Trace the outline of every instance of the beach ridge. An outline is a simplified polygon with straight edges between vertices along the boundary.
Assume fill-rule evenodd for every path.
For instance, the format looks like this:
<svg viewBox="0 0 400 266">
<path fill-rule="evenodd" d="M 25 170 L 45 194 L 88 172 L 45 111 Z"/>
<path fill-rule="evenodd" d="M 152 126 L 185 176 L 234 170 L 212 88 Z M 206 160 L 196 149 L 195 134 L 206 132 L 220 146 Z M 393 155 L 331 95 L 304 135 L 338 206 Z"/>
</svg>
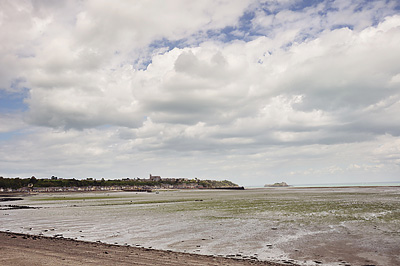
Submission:
<svg viewBox="0 0 400 266">
<path fill-rule="evenodd" d="M 0 231 L 0 264 L 5 266 L 12 265 L 115 265 L 139 265 L 143 266 L 158 265 L 177 265 L 216 266 L 229 265 L 233 266 L 262 265 L 272 266 L 291 265 L 297 264 L 284 264 L 273 262 L 246 259 L 230 258 L 217 256 L 196 254 L 152 249 L 140 247 L 124 246 L 109 244 L 98 242 L 90 242 L 65 238 L 33 235 L 27 234 Z"/>
</svg>

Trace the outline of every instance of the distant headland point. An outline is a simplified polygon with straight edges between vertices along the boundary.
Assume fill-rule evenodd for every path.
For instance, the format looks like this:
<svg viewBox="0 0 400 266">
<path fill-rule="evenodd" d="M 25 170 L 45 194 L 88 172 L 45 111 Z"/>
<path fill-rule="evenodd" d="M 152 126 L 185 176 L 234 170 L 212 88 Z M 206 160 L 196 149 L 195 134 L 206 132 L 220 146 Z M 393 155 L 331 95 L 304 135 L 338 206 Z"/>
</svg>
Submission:
<svg viewBox="0 0 400 266">
<path fill-rule="evenodd" d="M 33 176 L 30 178 L 5 178 L 0 176 L 0 192 L 63 192 L 86 191 L 142 191 L 151 192 L 152 190 L 163 189 L 245 189 L 230 181 L 226 180 L 219 181 L 217 180 L 203 180 L 196 178 L 163 178 L 160 176 L 155 176 L 150 174 L 149 178 L 144 179 L 140 178 L 127 178 L 106 180 L 102 178 L 98 180 L 94 178 L 79 179 L 71 178 L 61 178 L 54 176 L 50 178 L 42 178 L 38 179 Z"/>
</svg>

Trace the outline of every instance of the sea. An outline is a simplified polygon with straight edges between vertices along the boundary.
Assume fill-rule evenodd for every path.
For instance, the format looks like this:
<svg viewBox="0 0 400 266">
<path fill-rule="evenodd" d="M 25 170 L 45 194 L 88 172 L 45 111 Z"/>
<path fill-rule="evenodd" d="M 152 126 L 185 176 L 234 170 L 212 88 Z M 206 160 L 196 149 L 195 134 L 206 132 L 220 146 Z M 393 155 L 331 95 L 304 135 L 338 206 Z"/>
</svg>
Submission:
<svg viewBox="0 0 400 266">
<path fill-rule="evenodd" d="M 391 182 L 369 182 L 349 183 L 321 183 L 301 184 L 289 184 L 290 187 L 377 187 L 396 186 L 400 186 L 400 181 L 393 181 Z M 261 188 L 265 186 L 263 186 L 245 186 L 245 188 Z"/>
</svg>

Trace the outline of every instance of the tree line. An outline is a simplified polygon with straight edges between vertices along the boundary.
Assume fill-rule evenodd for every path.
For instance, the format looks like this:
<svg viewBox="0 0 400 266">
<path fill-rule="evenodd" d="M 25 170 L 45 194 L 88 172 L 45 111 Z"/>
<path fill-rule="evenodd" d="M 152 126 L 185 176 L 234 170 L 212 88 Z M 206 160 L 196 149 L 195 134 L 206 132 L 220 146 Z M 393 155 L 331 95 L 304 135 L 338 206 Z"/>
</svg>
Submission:
<svg viewBox="0 0 400 266">
<path fill-rule="evenodd" d="M 227 187 L 236 187 L 239 185 L 227 180 L 220 181 L 214 180 L 203 180 L 197 179 L 183 180 L 185 179 L 167 180 L 153 181 L 145 179 L 136 179 L 122 180 L 118 179 L 112 180 L 105 180 L 103 177 L 101 180 L 91 179 L 85 179 L 79 180 L 74 178 L 70 179 L 58 178 L 53 176 L 49 179 L 43 178 L 39 179 L 33 176 L 30 178 L 5 178 L 0 176 L 0 187 L 5 189 L 9 188 L 13 189 L 17 189 L 25 187 L 78 187 L 101 186 L 134 186 L 143 187 L 147 186 L 152 187 L 157 186 L 161 186 L 161 184 L 177 185 L 186 183 L 187 184 L 195 184 L 204 188 Z"/>
</svg>

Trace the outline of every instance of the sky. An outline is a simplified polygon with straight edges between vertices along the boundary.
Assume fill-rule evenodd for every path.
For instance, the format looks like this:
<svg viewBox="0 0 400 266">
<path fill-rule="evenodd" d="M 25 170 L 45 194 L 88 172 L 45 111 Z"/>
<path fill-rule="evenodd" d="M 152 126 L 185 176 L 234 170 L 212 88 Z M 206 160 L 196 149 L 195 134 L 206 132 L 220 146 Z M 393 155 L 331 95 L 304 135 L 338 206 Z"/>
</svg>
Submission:
<svg viewBox="0 0 400 266">
<path fill-rule="evenodd" d="M 40 1 L 0 0 L 0 176 L 45 178 L 53 176 L 82 179 L 87 177 L 113 179 L 128 177 L 148 178 L 149 174 L 171 177 L 229 180 L 243 186 L 257 186 L 284 181 L 290 184 L 306 184 L 380 182 L 400 181 L 400 3 L 395 0 L 337 0 L 322 1 L 272 0 L 247 1 L 239 0 L 192 0 L 109 1 L 105 0 L 81 1 Z"/>
</svg>

